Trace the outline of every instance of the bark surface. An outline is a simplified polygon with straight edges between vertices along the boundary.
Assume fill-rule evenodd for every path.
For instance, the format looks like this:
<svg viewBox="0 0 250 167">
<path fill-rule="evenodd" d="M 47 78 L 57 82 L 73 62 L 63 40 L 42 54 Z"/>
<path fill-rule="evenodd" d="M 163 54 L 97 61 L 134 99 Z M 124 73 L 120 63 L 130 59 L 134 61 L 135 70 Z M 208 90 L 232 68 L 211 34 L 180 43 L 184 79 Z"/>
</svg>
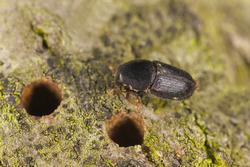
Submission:
<svg viewBox="0 0 250 167">
<path fill-rule="evenodd" d="M 250 2 L 246 0 L 197 1 L 193 0 L 129 0 L 125 1 L 111 0 L 92 1 L 88 0 L 52 0 L 48 1 L 40 0 L 0 0 L 0 166 L 116 166 L 120 167 L 131 166 L 233 166 L 250 166 L 250 59 L 250 23 L 249 12 Z M 114 84 L 115 71 L 120 64 L 133 59 L 144 59 L 161 61 L 181 68 L 189 72 L 199 84 L 199 88 L 192 97 L 184 101 L 163 100 L 147 94 L 139 95 L 119 89 Z M 50 115 L 38 118 L 30 115 L 21 105 L 21 94 L 24 86 L 35 80 L 49 78 L 56 82 L 63 92 L 63 100 L 57 109 Z M 140 130 L 132 132 L 136 136 L 144 136 L 143 144 L 131 147 L 121 147 L 110 139 L 109 135 L 112 122 L 108 120 L 115 115 L 113 124 L 120 121 L 127 112 L 132 125 Z"/>
</svg>

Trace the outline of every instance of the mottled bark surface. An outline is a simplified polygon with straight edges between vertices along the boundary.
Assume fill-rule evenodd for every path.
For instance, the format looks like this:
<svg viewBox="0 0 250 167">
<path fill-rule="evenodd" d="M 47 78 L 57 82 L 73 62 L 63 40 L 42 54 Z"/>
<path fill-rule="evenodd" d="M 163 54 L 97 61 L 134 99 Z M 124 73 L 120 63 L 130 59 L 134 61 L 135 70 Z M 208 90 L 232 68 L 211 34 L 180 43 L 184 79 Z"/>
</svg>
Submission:
<svg viewBox="0 0 250 167">
<path fill-rule="evenodd" d="M 0 0 L 0 159 L 0 166 L 136 166 L 250 166 L 250 90 L 249 86 L 250 76 L 250 25 L 249 10 L 250 4 L 248 0 L 217 1 L 173 0 L 130 0 L 126 1 L 106 0 L 95 1 L 83 0 L 52 0 L 48 1 L 40 0 Z M 189 72 L 199 84 L 199 88 L 190 99 L 183 101 L 175 101 L 159 99 L 147 94 L 140 96 L 133 93 L 127 93 L 115 87 L 114 80 L 115 70 L 119 64 L 135 59 L 158 60 L 181 68 Z M 60 105 L 52 114 L 39 118 L 29 115 L 21 105 L 21 94 L 24 86 L 42 78 L 49 78 L 56 82 L 63 93 L 63 99 Z M 132 122 L 131 127 L 139 128 L 132 133 L 137 134 L 139 139 L 144 133 L 144 139 L 141 145 L 130 147 L 120 147 L 109 138 L 110 133 L 113 135 L 122 133 L 112 133 L 106 129 L 112 126 L 108 119 L 119 112 L 116 118 L 129 112 L 127 122 Z M 114 123 L 119 122 L 119 117 Z"/>
</svg>

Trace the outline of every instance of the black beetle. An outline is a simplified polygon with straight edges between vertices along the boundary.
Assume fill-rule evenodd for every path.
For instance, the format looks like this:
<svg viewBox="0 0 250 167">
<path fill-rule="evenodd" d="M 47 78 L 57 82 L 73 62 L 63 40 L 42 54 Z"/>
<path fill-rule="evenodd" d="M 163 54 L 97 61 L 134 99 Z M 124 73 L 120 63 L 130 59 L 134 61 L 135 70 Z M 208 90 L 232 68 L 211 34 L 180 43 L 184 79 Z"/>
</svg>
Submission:
<svg viewBox="0 0 250 167">
<path fill-rule="evenodd" d="M 158 61 L 140 60 L 133 60 L 119 66 L 116 76 L 116 84 L 123 85 L 128 88 L 137 92 L 150 92 L 156 96 L 163 98 L 170 99 L 182 100 L 190 97 L 193 93 L 196 87 L 196 83 L 189 73 L 185 72 L 185 71 L 175 67 Z"/>
</svg>

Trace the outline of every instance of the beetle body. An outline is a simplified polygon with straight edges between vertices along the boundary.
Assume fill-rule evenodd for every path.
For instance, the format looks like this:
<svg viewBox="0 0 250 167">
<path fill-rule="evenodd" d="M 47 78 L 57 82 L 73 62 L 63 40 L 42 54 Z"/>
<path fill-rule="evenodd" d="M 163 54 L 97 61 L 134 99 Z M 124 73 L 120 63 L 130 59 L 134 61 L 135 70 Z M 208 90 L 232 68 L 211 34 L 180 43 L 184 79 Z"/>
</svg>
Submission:
<svg viewBox="0 0 250 167">
<path fill-rule="evenodd" d="M 125 86 L 132 90 L 141 92 L 143 91 L 150 92 L 154 95 L 163 98 L 180 100 L 185 99 L 191 96 L 196 88 L 196 84 L 191 75 L 186 72 L 185 71 L 175 67 L 158 61 L 138 60 L 134 60 L 121 65 L 118 69 L 116 78 L 116 82 Z"/>
<path fill-rule="evenodd" d="M 153 62 L 156 68 L 157 72 L 154 82 L 150 88 L 150 92 L 155 95 L 162 98 L 172 99 L 176 99 L 180 100 L 185 99 L 191 96 L 195 90 L 196 84 L 191 75 L 184 71 L 180 69 L 170 65 L 161 62 L 155 61 Z"/>
<path fill-rule="evenodd" d="M 118 83 L 128 87 L 132 90 L 137 91 L 144 91 L 148 89 L 149 89 L 155 78 L 156 70 L 152 62 L 147 60 L 136 60 L 123 64 L 119 67 L 116 80 L 117 82 Z"/>
</svg>

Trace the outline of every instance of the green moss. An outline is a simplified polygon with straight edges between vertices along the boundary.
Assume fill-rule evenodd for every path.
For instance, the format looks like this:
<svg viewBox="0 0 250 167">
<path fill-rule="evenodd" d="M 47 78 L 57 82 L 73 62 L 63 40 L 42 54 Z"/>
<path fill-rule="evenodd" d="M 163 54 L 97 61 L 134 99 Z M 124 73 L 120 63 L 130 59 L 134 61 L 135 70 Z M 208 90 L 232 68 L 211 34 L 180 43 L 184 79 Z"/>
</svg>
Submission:
<svg viewBox="0 0 250 167">
<path fill-rule="evenodd" d="M 104 162 L 105 162 L 107 166 L 111 167 L 115 167 L 115 164 L 111 161 L 113 160 L 105 159 L 104 158 Z"/>
<path fill-rule="evenodd" d="M 150 161 L 155 164 L 155 165 L 159 167 L 163 167 L 164 165 L 164 164 L 159 152 L 161 150 L 167 151 L 169 147 L 167 144 L 168 143 L 164 143 L 160 142 L 158 135 L 152 134 L 154 132 L 150 132 L 150 134 L 147 134 L 144 140 L 144 145 L 146 146 L 145 150 L 144 150 L 149 161 Z"/>
<path fill-rule="evenodd" d="M 191 8 L 204 1 L 189 5 L 173 0 L 168 1 L 144 2 L 135 3 L 131 1 L 117 2 L 122 7 L 117 7 L 116 12 L 108 22 L 97 23 L 93 21 L 93 26 L 103 24 L 98 38 L 85 30 L 78 35 L 87 34 L 94 44 L 85 52 L 71 44 L 75 41 L 67 35 L 71 33 L 66 29 L 64 24 L 71 21 L 71 14 L 76 12 L 69 7 L 69 15 L 64 18 L 55 15 L 56 11 L 48 5 L 48 9 L 44 9 L 41 5 L 29 4 L 18 6 L 12 17 L 21 13 L 21 24 L 14 19 L 5 19 L 13 23 L 6 27 L 17 25 L 18 29 L 8 29 L 8 32 L 18 32 L 8 34 L 8 38 L 2 40 L 4 49 L 13 52 L 8 46 L 14 41 L 5 41 L 12 35 L 15 41 L 25 41 L 21 44 L 15 45 L 16 52 L 11 53 L 11 62 L 17 62 L 8 68 L 15 67 L 14 71 L 10 70 L 0 77 L 0 106 L 1 110 L 0 121 L 0 166 L 22 166 L 33 165 L 41 166 L 45 162 L 50 166 L 56 165 L 63 166 L 71 165 L 80 166 L 114 166 L 118 164 L 129 164 L 130 160 L 137 164 L 161 166 L 241 166 L 250 164 L 247 160 L 249 153 L 248 149 L 241 151 L 243 145 L 248 146 L 250 135 L 247 130 L 249 114 L 249 85 L 245 84 L 248 71 L 247 64 L 234 66 L 235 61 L 228 56 L 231 52 L 225 52 L 220 46 L 225 46 L 218 30 L 218 26 L 210 26 L 216 23 L 222 25 L 219 17 L 207 15 L 201 22 L 197 16 L 202 15 L 202 10 L 196 13 L 192 12 Z M 186 70 L 196 79 L 200 87 L 191 98 L 183 102 L 166 100 L 144 95 L 139 107 L 134 104 L 136 97 L 131 103 L 119 89 L 115 88 L 114 77 L 116 67 L 121 63 L 136 58 L 159 60 L 177 66 Z M 28 83 L 44 76 L 49 76 L 59 84 L 64 94 L 64 99 L 59 107 L 52 115 L 38 119 L 32 118 L 20 105 L 20 94 L 23 86 Z M 142 114 L 145 120 L 146 131 L 144 143 L 138 151 L 140 147 L 120 148 L 110 142 L 103 127 L 106 119 L 115 114 L 122 111 L 128 112 L 137 110 Z M 84 9 L 77 18 L 87 17 L 94 18 L 99 17 L 86 14 Z M 232 77 L 231 69 L 236 69 L 236 76 Z M 91 7 L 95 11 L 99 11 L 100 6 Z M 90 41 L 84 39 L 82 48 Z M 26 57 L 18 59 L 22 52 Z M 240 85 L 233 83 L 238 80 Z"/>
<path fill-rule="evenodd" d="M 227 164 L 221 159 L 220 158 L 216 159 L 216 163 L 212 162 L 212 160 L 208 158 L 209 159 L 204 159 L 197 162 L 195 162 L 194 166 L 197 167 L 226 167 L 229 165 L 225 165 Z"/>
<path fill-rule="evenodd" d="M 14 84 L 10 81 L 5 80 L 5 82 L 7 81 L 8 83 L 8 88 L 6 87 L 7 86 L 3 87 L 3 84 L 0 79 L 0 99 L 1 103 L 0 104 L 1 112 L 1 116 L 2 120 L 0 124 L 1 124 L 1 127 L 3 127 L 7 125 L 8 124 L 11 126 L 15 126 L 13 127 L 18 128 L 19 127 L 18 122 L 15 116 L 16 112 L 16 107 L 19 101 L 19 93 L 16 92 L 16 94 L 14 96 L 8 93 L 5 93 L 6 88 L 7 89 L 14 89 L 16 88 Z M 9 99 L 10 101 L 8 102 L 7 100 Z"/>
<path fill-rule="evenodd" d="M 0 159 L 0 165 L 3 165 L 1 160 L 3 159 L 3 154 L 4 150 L 3 146 L 4 146 L 3 138 L 1 136 L 0 138 L 0 157 L 1 161 Z"/>
<path fill-rule="evenodd" d="M 49 11 L 45 9 L 37 7 L 33 7 L 25 6 L 20 9 L 24 17 L 30 25 L 31 31 L 40 37 L 42 41 L 42 45 L 43 49 L 49 49 L 52 55 L 60 56 L 61 55 L 66 53 L 68 49 L 66 48 L 72 47 L 71 43 L 70 38 L 63 28 L 64 24 L 60 17 L 57 16 L 53 14 Z"/>
</svg>

